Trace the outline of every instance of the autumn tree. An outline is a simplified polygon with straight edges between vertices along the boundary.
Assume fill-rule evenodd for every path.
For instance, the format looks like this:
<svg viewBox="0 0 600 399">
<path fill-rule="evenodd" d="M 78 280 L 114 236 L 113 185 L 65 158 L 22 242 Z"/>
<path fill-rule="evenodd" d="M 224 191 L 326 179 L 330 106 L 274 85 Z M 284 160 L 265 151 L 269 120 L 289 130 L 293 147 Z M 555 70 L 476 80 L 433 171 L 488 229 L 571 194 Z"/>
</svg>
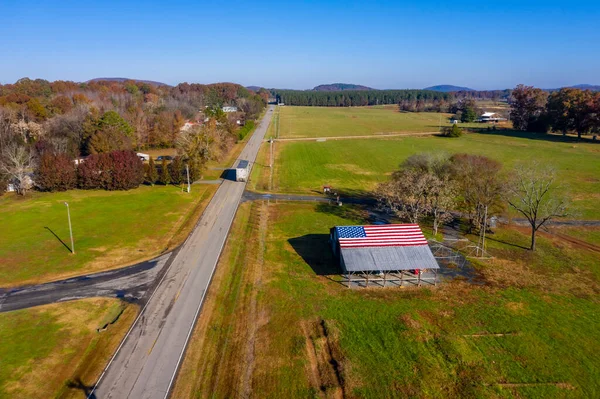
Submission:
<svg viewBox="0 0 600 399">
<path fill-rule="evenodd" d="M 87 157 L 84 162 L 80 163 L 77 170 L 78 172 L 78 183 L 80 188 L 85 189 L 110 189 L 112 182 L 113 163 L 109 153 L 102 153 L 98 154 L 93 154 Z"/>
<path fill-rule="evenodd" d="M 36 186 L 42 191 L 64 191 L 75 188 L 77 184 L 77 174 L 76 167 L 72 159 L 64 153 L 57 153 L 50 151 L 46 151 L 41 155 L 36 169 L 34 178 Z"/>
<path fill-rule="evenodd" d="M 593 117 L 594 111 L 591 107 L 594 103 L 594 94 L 588 90 L 582 90 L 570 88 L 564 88 L 550 94 L 548 100 L 547 107 L 547 111 L 550 124 L 553 130 L 558 131 L 562 131 L 564 135 L 569 131 L 576 131 L 579 139 L 583 134 L 588 134 L 594 127 L 594 119 Z"/>
<path fill-rule="evenodd" d="M 531 86 L 527 86 L 520 84 L 511 92 L 510 111 L 510 117 L 513 123 L 514 128 L 520 130 L 531 130 L 531 128 L 539 127 L 538 121 L 544 112 L 548 96 L 547 92 Z"/>
<path fill-rule="evenodd" d="M 530 250 L 534 251 L 536 243 L 536 233 L 543 225 L 554 218 L 566 216 L 566 212 L 567 204 L 565 199 L 558 194 L 559 189 L 556 183 L 556 171 L 550 167 L 543 167 L 534 162 L 529 164 L 523 164 L 519 165 L 514 169 L 506 195 L 507 200 L 510 206 L 526 218 L 530 225 L 531 231 L 531 239 Z"/>
<path fill-rule="evenodd" d="M 100 119 L 95 123 L 94 132 L 89 139 L 88 148 L 88 153 L 93 154 L 107 152 L 128 150 L 132 150 L 132 140 L 133 130 L 129 124 L 115 111 L 109 111 L 104 113 Z"/>
<path fill-rule="evenodd" d="M 144 171 L 143 164 L 134 151 L 112 151 L 110 155 L 112 163 L 112 180 L 109 186 L 109 190 L 127 190 L 139 187 L 144 178 Z"/>
</svg>

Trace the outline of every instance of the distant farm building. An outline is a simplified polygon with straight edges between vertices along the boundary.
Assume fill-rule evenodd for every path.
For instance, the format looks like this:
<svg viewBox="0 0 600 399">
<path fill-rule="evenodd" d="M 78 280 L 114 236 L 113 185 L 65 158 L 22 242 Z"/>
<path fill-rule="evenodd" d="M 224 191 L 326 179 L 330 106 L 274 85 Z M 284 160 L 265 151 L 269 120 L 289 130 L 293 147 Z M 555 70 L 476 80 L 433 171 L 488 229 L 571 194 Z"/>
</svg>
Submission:
<svg viewBox="0 0 600 399">
<path fill-rule="evenodd" d="M 357 286 L 384 286 L 420 285 L 424 283 L 435 285 L 437 281 L 438 264 L 418 224 L 389 224 L 387 225 L 352 226 L 335 226 L 330 231 L 330 243 L 334 255 L 338 260 L 348 287 Z"/>
<path fill-rule="evenodd" d="M 196 126 L 200 126 L 201 124 L 197 122 L 193 122 L 189 121 L 187 123 L 186 121 L 182 127 L 181 127 L 180 131 L 187 131 L 191 129 Z"/>
<path fill-rule="evenodd" d="M 492 112 L 485 112 L 478 118 L 478 122 L 485 123 L 496 123 L 502 121 L 506 121 L 507 119 L 506 118 L 502 118 L 499 114 Z"/>
<path fill-rule="evenodd" d="M 238 108 L 234 106 L 223 106 L 222 109 L 223 112 L 228 113 L 238 112 Z"/>
</svg>

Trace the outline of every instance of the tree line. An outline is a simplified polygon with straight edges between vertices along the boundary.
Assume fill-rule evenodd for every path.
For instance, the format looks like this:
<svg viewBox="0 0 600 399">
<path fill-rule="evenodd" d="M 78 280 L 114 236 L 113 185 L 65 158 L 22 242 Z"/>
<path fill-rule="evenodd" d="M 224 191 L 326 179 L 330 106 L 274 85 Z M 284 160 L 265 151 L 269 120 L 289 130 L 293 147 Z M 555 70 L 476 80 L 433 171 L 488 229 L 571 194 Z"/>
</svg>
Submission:
<svg viewBox="0 0 600 399">
<path fill-rule="evenodd" d="M 352 90 L 325 92 L 317 91 L 285 90 L 279 90 L 273 89 L 270 94 L 280 103 L 285 103 L 286 105 L 309 106 L 348 107 L 349 106 L 364 106 L 394 104 L 398 104 L 403 101 L 426 104 L 437 102 L 447 102 L 451 100 L 451 95 L 447 93 L 423 90 Z"/>
<path fill-rule="evenodd" d="M 510 102 L 510 115 L 514 128 L 519 130 L 545 133 L 551 131 L 564 133 L 575 132 L 580 139 L 582 135 L 600 132 L 600 92 L 570 88 L 565 88 L 549 93 L 544 90 L 530 86 L 518 85 L 512 92 Z"/>
<path fill-rule="evenodd" d="M 567 203 L 558 188 L 555 170 L 536 163 L 519 164 L 511 171 L 504 173 L 500 162 L 483 156 L 462 153 L 451 155 L 442 154 L 420 153 L 407 158 L 393 174 L 390 180 L 379 185 L 376 191 L 376 196 L 381 207 L 402 219 L 415 224 L 428 217 L 433 225 L 433 235 L 437 234 L 439 225 L 451 220 L 459 214 L 467 219 L 469 232 L 486 232 L 490 215 L 501 213 L 507 204 L 529 221 L 531 229 L 531 240 L 530 249 L 535 250 L 537 231 L 547 222 L 556 217 L 566 216 Z"/>
<path fill-rule="evenodd" d="M 99 157 L 98 164 L 106 169 L 98 169 L 96 174 L 109 175 L 100 170 L 114 170 L 107 164 L 124 165 L 121 161 L 122 154 L 149 148 L 178 147 L 184 160 L 189 163 L 197 176 L 208 161 L 225 153 L 238 138 L 244 136 L 252 127 L 252 122 L 264 109 L 269 96 L 266 90 L 254 92 L 234 83 L 222 83 L 207 85 L 182 83 L 174 87 L 153 85 L 134 81 L 96 81 L 85 83 L 62 81 L 50 82 L 45 80 L 24 78 L 14 84 L 0 85 L 0 194 L 4 191 L 7 181 L 12 182 L 19 193 L 27 184 L 33 171 L 45 162 L 54 161 L 63 166 L 65 159 L 73 160 L 81 156 L 90 156 L 89 166 Z M 204 145 L 197 147 L 198 155 L 182 145 L 182 135 L 189 139 L 200 135 Z M 89 187 L 94 184 L 83 184 L 80 175 L 75 184 L 70 176 L 58 187 Z M 97 186 L 109 189 L 126 189 L 127 185 L 105 181 Z M 240 112 L 226 115 L 220 108 L 224 105 L 235 105 Z M 182 128 L 187 120 L 198 122 L 194 128 L 183 132 Z M 248 121 L 249 127 L 240 130 L 236 122 L 240 119 Z M 66 173 L 72 177 L 73 173 L 69 167 Z"/>
</svg>

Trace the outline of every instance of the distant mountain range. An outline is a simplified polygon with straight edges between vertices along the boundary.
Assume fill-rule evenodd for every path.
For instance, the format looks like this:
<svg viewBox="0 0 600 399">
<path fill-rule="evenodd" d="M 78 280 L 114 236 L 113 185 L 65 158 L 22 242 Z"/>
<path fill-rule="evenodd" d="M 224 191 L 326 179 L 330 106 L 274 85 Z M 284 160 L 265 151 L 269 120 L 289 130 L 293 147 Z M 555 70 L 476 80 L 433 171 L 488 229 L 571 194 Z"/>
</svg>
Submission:
<svg viewBox="0 0 600 399">
<path fill-rule="evenodd" d="M 327 84 L 319 85 L 313 88 L 312 91 L 336 91 L 355 90 L 353 91 L 360 90 L 377 90 L 372 88 L 365 86 L 353 84 L 337 83 Z"/>
<path fill-rule="evenodd" d="M 129 80 L 133 81 L 140 82 L 155 86 L 170 86 L 170 85 L 160 82 L 148 80 L 134 79 L 129 78 L 113 77 L 104 77 L 100 78 L 97 78 L 91 79 L 86 82 L 110 81 L 119 82 L 124 82 Z"/>
<path fill-rule="evenodd" d="M 581 84 L 578 85 L 570 86 L 570 88 L 574 88 L 583 90 L 600 91 L 600 85 Z"/>
<path fill-rule="evenodd" d="M 465 91 L 476 91 L 476 90 L 466 87 L 457 86 L 451 85 L 435 85 L 437 86 L 432 86 L 424 88 L 423 90 L 427 90 L 441 92 L 446 92 Z"/>
</svg>

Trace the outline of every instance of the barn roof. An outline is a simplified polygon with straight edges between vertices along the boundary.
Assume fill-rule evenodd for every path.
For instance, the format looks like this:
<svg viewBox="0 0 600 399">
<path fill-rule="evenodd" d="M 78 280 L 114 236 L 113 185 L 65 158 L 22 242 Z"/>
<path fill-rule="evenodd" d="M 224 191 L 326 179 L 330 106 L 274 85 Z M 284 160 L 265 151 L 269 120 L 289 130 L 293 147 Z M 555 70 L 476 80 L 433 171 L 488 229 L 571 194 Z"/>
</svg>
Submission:
<svg viewBox="0 0 600 399">
<path fill-rule="evenodd" d="M 423 269 L 435 269 L 439 267 L 418 224 L 389 224 L 385 225 L 357 226 L 338 226 L 334 228 L 334 236 L 340 251 L 341 265 L 348 272 L 371 271 L 385 271 Z"/>
<path fill-rule="evenodd" d="M 342 266 L 348 272 L 373 271 L 390 271 L 403 270 L 426 269 L 439 269 L 438 264 L 431 251 L 428 245 L 422 245 L 418 246 L 377 247 L 357 248 L 341 248 Z"/>
</svg>

